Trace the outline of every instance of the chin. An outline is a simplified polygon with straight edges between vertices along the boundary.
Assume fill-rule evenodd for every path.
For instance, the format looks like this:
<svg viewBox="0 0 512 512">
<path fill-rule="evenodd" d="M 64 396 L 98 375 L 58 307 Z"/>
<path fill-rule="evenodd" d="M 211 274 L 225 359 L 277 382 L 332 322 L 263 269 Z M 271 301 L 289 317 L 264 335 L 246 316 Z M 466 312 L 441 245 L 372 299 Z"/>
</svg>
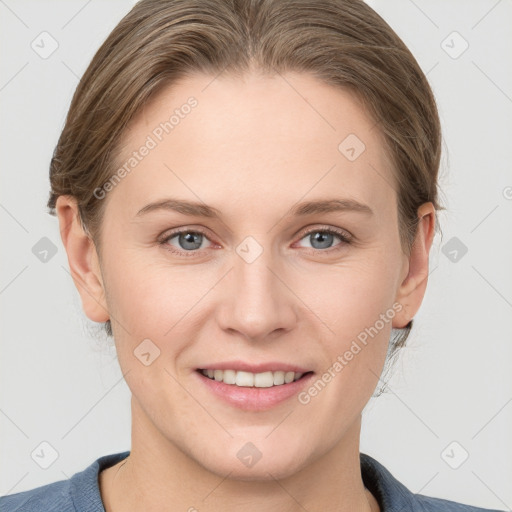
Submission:
<svg viewBox="0 0 512 512">
<path fill-rule="evenodd" d="M 245 481 L 268 481 L 286 478 L 300 471 L 306 463 L 305 457 L 300 455 L 294 447 L 289 447 L 288 451 L 280 450 L 272 450 L 270 455 L 260 452 L 251 442 L 243 443 L 241 448 L 237 447 L 233 452 L 228 450 L 215 454 L 209 454 L 215 458 L 204 460 L 204 454 L 197 454 L 203 458 L 197 461 L 206 469 L 224 478 L 228 475 L 230 480 Z"/>
<path fill-rule="evenodd" d="M 214 472 L 224 479 L 229 474 L 229 480 L 242 481 L 269 481 L 285 479 L 291 476 L 300 470 L 300 465 L 297 465 L 285 462 L 280 464 L 264 463 L 260 461 L 257 465 L 251 468 L 243 467 L 230 463 L 214 468 L 207 468 Z"/>
</svg>

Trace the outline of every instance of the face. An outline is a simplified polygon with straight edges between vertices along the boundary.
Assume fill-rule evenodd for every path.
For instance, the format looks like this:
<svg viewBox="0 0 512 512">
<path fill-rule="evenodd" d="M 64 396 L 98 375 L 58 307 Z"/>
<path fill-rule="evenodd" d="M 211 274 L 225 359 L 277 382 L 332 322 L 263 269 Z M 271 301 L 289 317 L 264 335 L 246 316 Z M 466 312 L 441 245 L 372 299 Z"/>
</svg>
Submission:
<svg viewBox="0 0 512 512">
<path fill-rule="evenodd" d="M 392 326 L 407 323 L 402 299 L 410 262 L 400 247 L 394 174 L 377 128 L 352 93 L 331 87 L 307 75 L 290 73 L 272 77 L 253 74 L 241 78 L 192 75 L 162 92 L 140 112 L 125 135 L 116 163 L 127 170 L 107 188 L 99 276 L 114 334 L 120 366 L 133 395 L 133 421 L 163 450 L 173 445 L 207 470 L 241 479 L 266 479 L 269 473 L 282 479 L 345 444 L 355 442 L 354 428 L 381 375 Z M 200 371 L 209 370 L 213 380 Z"/>
</svg>

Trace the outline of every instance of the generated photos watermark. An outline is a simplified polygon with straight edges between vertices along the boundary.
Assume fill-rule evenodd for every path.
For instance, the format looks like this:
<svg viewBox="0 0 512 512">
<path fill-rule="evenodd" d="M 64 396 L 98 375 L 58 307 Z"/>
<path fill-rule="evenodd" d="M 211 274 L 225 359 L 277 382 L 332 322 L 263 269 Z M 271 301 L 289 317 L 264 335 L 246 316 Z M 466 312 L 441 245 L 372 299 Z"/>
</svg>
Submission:
<svg viewBox="0 0 512 512">
<path fill-rule="evenodd" d="M 162 140 L 191 113 L 192 109 L 198 105 L 198 100 L 192 96 L 183 104 L 174 110 L 172 115 L 167 120 L 162 122 L 152 130 L 138 150 L 132 152 L 132 154 L 102 186 L 94 189 L 93 194 L 96 198 L 100 200 L 105 198 L 107 193 L 114 189 L 121 181 L 124 178 L 154 149 L 155 149 Z"/>
<path fill-rule="evenodd" d="M 298 394 L 298 400 L 301 404 L 306 405 L 324 389 L 328 383 L 342 371 L 357 354 L 367 345 L 369 336 L 372 340 L 394 317 L 396 313 L 401 311 L 403 307 L 401 303 L 397 302 L 384 312 L 386 313 L 381 313 L 378 320 L 371 326 L 366 328 L 357 335 L 356 339 L 353 340 L 349 348 L 341 356 L 340 354 L 328 369 L 306 390 Z"/>
</svg>

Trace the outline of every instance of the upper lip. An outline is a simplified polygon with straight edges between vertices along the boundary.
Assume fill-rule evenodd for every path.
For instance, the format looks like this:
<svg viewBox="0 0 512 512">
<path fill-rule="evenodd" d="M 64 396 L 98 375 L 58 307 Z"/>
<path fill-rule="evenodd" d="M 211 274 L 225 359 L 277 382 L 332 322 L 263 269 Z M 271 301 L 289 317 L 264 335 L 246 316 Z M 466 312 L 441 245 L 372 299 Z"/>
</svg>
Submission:
<svg viewBox="0 0 512 512">
<path fill-rule="evenodd" d="M 275 372 L 279 371 L 301 373 L 306 373 L 310 370 L 300 366 L 282 362 L 275 362 L 275 361 L 256 364 L 242 361 L 226 361 L 224 362 L 212 363 L 199 367 L 199 369 L 208 370 L 227 370 L 244 371 L 254 373 L 261 373 L 269 371 Z"/>
</svg>

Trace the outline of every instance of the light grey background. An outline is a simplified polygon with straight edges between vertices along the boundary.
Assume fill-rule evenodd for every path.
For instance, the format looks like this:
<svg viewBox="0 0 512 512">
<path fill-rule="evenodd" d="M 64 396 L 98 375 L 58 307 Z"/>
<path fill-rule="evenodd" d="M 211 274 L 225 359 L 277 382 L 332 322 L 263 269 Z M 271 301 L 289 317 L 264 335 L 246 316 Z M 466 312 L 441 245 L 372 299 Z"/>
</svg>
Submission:
<svg viewBox="0 0 512 512">
<path fill-rule="evenodd" d="M 415 327 L 394 369 L 388 393 L 370 401 L 364 414 L 361 450 L 377 458 L 412 491 L 484 507 L 510 510 L 512 506 L 512 271 L 512 60 L 512 1 L 374 0 L 367 2 L 379 12 L 405 41 L 427 74 L 437 97 L 444 133 L 441 185 L 446 212 L 440 215 L 444 238 L 436 237 L 431 254 L 429 285 Z M 102 455 L 130 449 L 129 392 L 107 339 L 95 336 L 94 325 L 85 318 L 72 280 L 55 218 L 45 212 L 49 189 L 48 167 L 74 88 L 97 48 L 134 1 L 53 1 L 0 0 L 1 63 L 0 90 L 1 197 L 0 212 L 2 243 L 0 282 L 1 317 L 0 495 L 18 492 L 71 476 Z M 43 263 L 32 251 L 43 236 L 52 241 L 58 252 Z M 59 47 L 45 59 L 30 47 L 34 40 L 39 52 L 50 51 L 53 37 Z M 45 441 L 58 452 L 58 457 L 46 470 L 40 467 L 52 454 Z M 451 467 L 459 464 L 466 451 L 470 456 L 457 470 Z M 468 251 L 462 256 L 462 243 Z"/>
</svg>

